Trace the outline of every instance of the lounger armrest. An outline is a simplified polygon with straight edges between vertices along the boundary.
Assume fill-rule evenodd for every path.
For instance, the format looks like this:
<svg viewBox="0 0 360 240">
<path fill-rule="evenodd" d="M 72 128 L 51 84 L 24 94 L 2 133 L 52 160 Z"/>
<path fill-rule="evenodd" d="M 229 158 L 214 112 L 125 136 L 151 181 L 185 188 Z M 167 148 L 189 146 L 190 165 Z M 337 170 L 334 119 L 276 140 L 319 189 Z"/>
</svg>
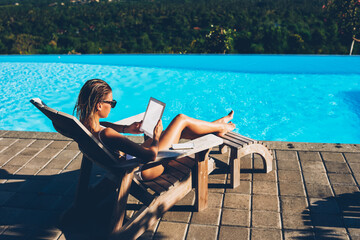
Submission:
<svg viewBox="0 0 360 240">
<path fill-rule="evenodd" d="M 217 146 L 221 145 L 223 142 L 222 138 L 216 136 L 212 134 L 208 134 L 206 135 L 198 138 L 191 141 L 194 145 L 194 148 L 190 149 L 182 150 L 173 150 L 171 149 L 167 150 L 159 151 L 157 156 L 156 161 L 162 161 L 172 159 L 176 159 L 188 156 L 211 148 Z"/>
</svg>

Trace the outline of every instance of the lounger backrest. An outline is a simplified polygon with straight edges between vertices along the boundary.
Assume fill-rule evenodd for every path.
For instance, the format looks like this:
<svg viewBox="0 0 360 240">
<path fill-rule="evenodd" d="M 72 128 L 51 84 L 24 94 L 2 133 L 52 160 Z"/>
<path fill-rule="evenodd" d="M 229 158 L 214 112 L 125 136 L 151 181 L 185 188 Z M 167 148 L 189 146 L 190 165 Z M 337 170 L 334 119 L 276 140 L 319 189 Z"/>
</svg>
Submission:
<svg viewBox="0 0 360 240">
<path fill-rule="evenodd" d="M 78 143 L 80 149 L 84 155 L 97 164 L 111 172 L 115 173 L 121 168 L 134 167 L 137 165 L 136 161 L 132 161 L 132 163 L 127 162 L 122 159 L 118 159 L 105 148 L 90 132 L 78 119 L 73 116 L 53 109 L 49 107 L 38 98 L 34 98 L 29 101 L 34 105 L 51 120 L 54 127 L 58 132 L 67 137 L 72 139 Z"/>
</svg>

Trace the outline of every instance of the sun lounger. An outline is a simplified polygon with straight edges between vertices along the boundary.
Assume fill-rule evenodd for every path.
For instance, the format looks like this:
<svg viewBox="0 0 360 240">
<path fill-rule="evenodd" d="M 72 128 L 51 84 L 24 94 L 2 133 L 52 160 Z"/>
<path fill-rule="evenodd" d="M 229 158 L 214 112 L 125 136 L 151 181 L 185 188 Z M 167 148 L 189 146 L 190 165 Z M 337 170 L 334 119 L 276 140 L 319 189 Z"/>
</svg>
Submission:
<svg viewBox="0 0 360 240">
<path fill-rule="evenodd" d="M 228 132 L 223 137 L 223 143 L 220 147 L 220 152 L 225 153 L 229 147 L 230 151 L 229 155 L 230 173 L 230 184 L 232 188 L 237 188 L 240 184 L 240 159 L 245 156 L 249 154 L 258 154 L 262 158 L 264 165 L 264 172 L 268 173 L 272 171 L 273 157 L 272 153 L 264 143 L 244 136 L 234 132 Z M 117 124 L 128 124 L 129 122 L 140 121 L 143 119 L 144 113 L 142 113 L 132 117 L 118 121 Z"/>
<path fill-rule="evenodd" d="M 244 156 L 251 154 L 256 154 L 260 155 L 263 161 L 264 165 L 264 171 L 268 174 L 271 170 L 272 172 L 273 156 L 271 152 L 263 142 L 254 140 L 234 132 L 230 132 L 225 134 L 222 138 L 223 138 L 223 145 L 220 146 L 220 150 L 225 153 L 226 148 L 230 148 L 229 160 L 230 166 L 230 170 L 231 174 L 230 183 L 232 188 L 235 188 L 240 185 L 240 159 Z"/>
<path fill-rule="evenodd" d="M 76 196 L 72 208 L 65 215 L 65 219 L 70 219 L 75 213 L 80 214 L 86 211 L 92 206 L 89 202 L 96 203 L 93 198 L 100 198 L 96 195 L 97 190 L 103 191 L 103 181 L 93 188 L 89 187 L 90 176 L 93 163 L 98 165 L 113 175 L 117 177 L 117 197 L 115 205 L 112 212 L 112 219 L 110 225 L 109 239 L 134 239 L 140 236 L 143 232 L 160 218 L 164 212 L 168 211 L 173 205 L 191 191 L 194 182 L 196 195 L 195 206 L 196 211 L 201 211 L 207 207 L 208 195 L 208 156 L 210 149 L 223 143 L 222 139 L 211 134 L 193 140 L 195 148 L 188 150 L 172 150 L 159 152 L 157 160 L 162 161 L 167 165 L 165 172 L 159 177 L 151 181 L 144 182 L 136 180 L 133 176 L 135 171 L 140 163 L 140 159 L 135 159 L 128 161 L 122 159 L 118 159 L 107 150 L 75 117 L 65 113 L 59 112 L 45 105 L 40 99 L 37 98 L 30 101 L 52 121 L 54 127 L 57 131 L 65 136 L 70 138 L 77 142 L 83 155 Z M 125 215 L 128 195 L 131 190 L 132 195 L 138 198 L 145 205 L 136 214 L 124 224 Z M 135 117 L 129 120 L 134 121 Z"/>
</svg>

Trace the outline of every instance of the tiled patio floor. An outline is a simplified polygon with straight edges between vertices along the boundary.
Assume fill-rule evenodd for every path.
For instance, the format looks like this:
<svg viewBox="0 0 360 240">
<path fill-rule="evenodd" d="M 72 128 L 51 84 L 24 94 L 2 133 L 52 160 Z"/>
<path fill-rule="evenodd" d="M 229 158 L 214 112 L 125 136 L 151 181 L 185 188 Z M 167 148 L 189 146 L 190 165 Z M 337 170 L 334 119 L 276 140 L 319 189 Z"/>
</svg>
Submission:
<svg viewBox="0 0 360 240">
<path fill-rule="evenodd" d="M 360 239 L 360 195 L 359 191 L 360 171 L 360 145 L 275 142 L 266 142 L 274 154 L 273 171 L 267 174 L 261 173 L 262 162 L 258 156 L 249 156 L 242 159 L 241 172 L 241 185 L 235 189 L 230 189 L 227 181 L 228 173 L 226 154 L 220 155 L 214 150 L 211 156 L 217 160 L 217 168 L 209 177 L 209 208 L 202 212 L 193 212 L 191 206 L 194 202 L 194 192 L 190 193 L 171 210 L 164 215 L 161 220 L 143 235 L 142 239 L 316 239 Z M 75 143 L 56 133 L 2 131 L 0 137 L 0 239 L 92 239 L 85 235 L 63 232 L 58 227 L 58 220 L 62 212 L 70 206 L 74 196 L 82 156 Z M 140 203 L 130 197 L 131 208 L 126 214 L 131 215 Z M 104 174 L 95 167 L 92 181 L 96 181 Z M 134 138 L 137 142 L 142 138 Z"/>
</svg>

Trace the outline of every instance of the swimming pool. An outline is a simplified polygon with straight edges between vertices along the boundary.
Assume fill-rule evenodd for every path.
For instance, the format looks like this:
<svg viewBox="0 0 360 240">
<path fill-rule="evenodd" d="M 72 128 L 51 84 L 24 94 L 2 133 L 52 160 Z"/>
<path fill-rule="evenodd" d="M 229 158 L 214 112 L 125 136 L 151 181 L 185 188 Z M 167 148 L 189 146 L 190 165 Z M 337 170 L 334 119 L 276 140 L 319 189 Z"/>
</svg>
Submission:
<svg viewBox="0 0 360 240">
<path fill-rule="evenodd" d="M 282 140 L 287 141 L 341 143 L 360 143 L 360 56 L 288 56 L 266 55 L 100 55 L 66 56 L 0 56 L 0 79 L 2 87 L 0 91 L 0 129 L 9 130 L 44 131 L 54 131 L 50 122 L 28 101 L 34 97 L 39 97 L 49 106 L 71 114 L 80 88 L 85 81 L 92 78 L 100 78 L 105 80 L 112 86 L 114 98 L 120 103 L 110 114 L 109 121 L 115 121 L 136 114 L 145 110 L 150 95 L 167 103 L 163 119 L 165 127 L 177 113 L 182 113 L 205 120 L 214 120 L 228 113 L 232 108 L 235 112 L 234 122 L 237 126 L 236 131 L 247 136 L 261 140 Z"/>
</svg>

